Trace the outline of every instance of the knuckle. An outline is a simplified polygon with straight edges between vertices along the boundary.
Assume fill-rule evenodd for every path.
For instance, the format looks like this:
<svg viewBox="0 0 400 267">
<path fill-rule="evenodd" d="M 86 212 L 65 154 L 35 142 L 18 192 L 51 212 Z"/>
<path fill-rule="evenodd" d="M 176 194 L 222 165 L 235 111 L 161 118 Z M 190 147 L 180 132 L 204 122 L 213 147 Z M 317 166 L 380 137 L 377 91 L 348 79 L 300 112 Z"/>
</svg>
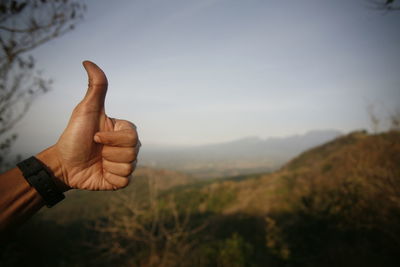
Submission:
<svg viewBox="0 0 400 267">
<path fill-rule="evenodd" d="M 128 174 L 126 175 L 131 175 L 133 173 L 134 169 L 135 168 L 131 165 L 133 164 L 129 164 L 127 168 L 127 172 Z"/>
<path fill-rule="evenodd" d="M 129 131 L 128 135 L 127 138 L 128 136 L 128 141 L 130 145 L 135 146 L 137 144 L 138 140 L 138 135 L 136 131 Z"/>
<path fill-rule="evenodd" d="M 127 153 L 127 157 L 130 162 L 135 160 L 136 158 L 136 154 L 134 149 L 128 149 L 126 153 Z"/>
<path fill-rule="evenodd" d="M 118 119 L 114 119 L 115 121 L 115 125 L 116 129 L 121 130 L 125 130 L 127 129 L 132 130 L 136 130 L 136 125 L 129 121 L 125 120 Z"/>
<path fill-rule="evenodd" d="M 123 181 L 120 188 L 124 188 L 128 186 L 130 182 L 130 180 L 129 179 L 125 179 L 125 181 Z"/>
<path fill-rule="evenodd" d="M 133 168 L 131 164 L 124 164 L 123 167 L 122 176 L 128 176 L 133 172 Z"/>
<path fill-rule="evenodd" d="M 133 123 L 127 120 L 121 120 L 122 123 L 129 127 L 132 127 L 130 128 L 136 129 L 136 125 Z"/>
<path fill-rule="evenodd" d="M 95 104 L 84 99 L 73 109 L 73 114 L 76 115 L 81 115 L 99 111 L 98 107 Z"/>
<path fill-rule="evenodd" d="M 89 80 L 89 82 L 88 87 L 92 90 L 94 90 L 106 88 L 108 87 L 108 82 L 102 82 L 93 80 Z"/>
</svg>

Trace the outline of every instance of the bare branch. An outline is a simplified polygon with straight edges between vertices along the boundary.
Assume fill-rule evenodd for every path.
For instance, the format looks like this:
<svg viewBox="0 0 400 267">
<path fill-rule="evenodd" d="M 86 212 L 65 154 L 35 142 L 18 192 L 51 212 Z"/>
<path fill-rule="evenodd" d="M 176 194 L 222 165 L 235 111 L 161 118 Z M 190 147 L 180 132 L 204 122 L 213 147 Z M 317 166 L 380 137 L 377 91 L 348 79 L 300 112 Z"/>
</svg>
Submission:
<svg viewBox="0 0 400 267">
<path fill-rule="evenodd" d="M 86 8 L 85 4 L 77 0 L 31 0 L 19 1 L 3 0 L 0 4 L 0 136 L 13 128 L 28 111 L 34 100 L 40 95 L 50 90 L 51 80 L 42 77 L 41 73 L 35 67 L 35 60 L 30 56 L 26 54 L 41 45 L 67 33 L 74 29 L 75 25 L 82 21 Z M 4 158 L 4 153 L 0 150 L 0 158 Z"/>
<path fill-rule="evenodd" d="M 397 0 L 369 0 L 367 1 L 370 5 L 370 7 L 378 10 L 389 11 L 396 11 L 400 10 L 400 5 Z"/>
<path fill-rule="evenodd" d="M 133 194 L 129 195 L 120 196 L 116 204 L 112 205 L 110 215 L 107 222 L 100 225 L 96 230 L 106 238 L 104 244 L 111 244 L 107 250 L 102 247 L 103 255 L 108 258 L 116 257 L 110 252 L 115 250 L 113 245 L 123 241 L 125 252 L 121 256 L 125 258 L 132 257 L 143 266 L 175 266 L 182 263 L 196 246 L 197 242 L 193 237 L 201 231 L 205 229 L 207 223 L 194 224 L 192 220 L 193 217 L 190 208 L 182 210 L 178 207 L 174 196 L 161 198 L 158 196 L 157 183 L 156 177 L 149 177 L 147 181 L 148 190 L 148 194 L 146 198 L 141 200 L 145 205 L 132 201 L 135 197 Z M 91 247 L 97 248 L 97 243 Z M 123 210 L 119 209 L 123 206 Z"/>
</svg>

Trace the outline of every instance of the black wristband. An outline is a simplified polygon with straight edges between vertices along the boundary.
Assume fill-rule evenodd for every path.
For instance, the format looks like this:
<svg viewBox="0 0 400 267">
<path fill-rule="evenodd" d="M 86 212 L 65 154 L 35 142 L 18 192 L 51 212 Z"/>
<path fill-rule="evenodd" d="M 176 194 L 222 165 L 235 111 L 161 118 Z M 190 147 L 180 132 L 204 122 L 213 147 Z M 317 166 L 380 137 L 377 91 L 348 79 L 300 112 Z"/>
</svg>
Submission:
<svg viewBox="0 0 400 267">
<path fill-rule="evenodd" d="M 27 159 L 17 164 L 17 165 L 22 172 L 25 178 L 32 187 L 34 187 L 41 196 L 48 207 L 52 207 L 53 206 L 65 198 L 64 194 L 62 193 L 56 185 L 54 176 L 49 172 L 44 164 L 34 157 L 31 157 Z"/>
</svg>

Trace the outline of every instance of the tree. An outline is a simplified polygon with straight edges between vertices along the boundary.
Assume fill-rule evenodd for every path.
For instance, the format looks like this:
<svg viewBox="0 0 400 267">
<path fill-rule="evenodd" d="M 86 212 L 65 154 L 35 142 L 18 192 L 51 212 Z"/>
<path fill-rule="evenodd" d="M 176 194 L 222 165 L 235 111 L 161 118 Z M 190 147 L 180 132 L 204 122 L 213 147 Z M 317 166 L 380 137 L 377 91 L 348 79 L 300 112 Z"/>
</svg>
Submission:
<svg viewBox="0 0 400 267">
<path fill-rule="evenodd" d="M 37 47 L 74 29 L 75 25 L 81 21 L 86 10 L 86 6 L 81 1 L 73 0 L 2 0 L 0 4 L 0 136 L 3 140 L 0 143 L 0 169 L 6 167 L 6 158 L 10 148 L 18 135 L 12 134 L 7 137 L 4 137 L 26 113 L 34 100 L 38 96 L 49 91 L 51 87 L 51 80 L 43 77 L 40 71 L 37 70 L 34 57 L 28 54 Z"/>
<path fill-rule="evenodd" d="M 95 236 L 100 237 L 100 241 L 97 240 L 88 245 L 102 256 L 91 263 L 97 266 L 98 260 L 119 265 L 123 265 L 127 262 L 132 266 L 155 266 L 159 267 L 172 266 L 187 266 L 185 261 L 190 260 L 190 255 L 198 244 L 195 236 L 205 229 L 208 224 L 208 221 L 195 221 L 193 207 L 184 206 L 180 207 L 178 201 L 173 194 L 161 197 L 159 192 L 158 177 L 151 175 L 144 179 L 144 184 L 133 191 L 117 195 L 111 200 L 107 218 L 97 221 L 94 228 Z"/>
<path fill-rule="evenodd" d="M 376 114 L 374 109 L 374 105 L 370 104 L 367 108 L 368 113 L 372 127 L 372 130 L 374 134 L 378 134 L 379 132 L 379 130 L 380 120 Z"/>
<path fill-rule="evenodd" d="M 390 130 L 395 131 L 400 131 L 400 110 L 398 109 L 391 113 L 389 117 L 390 121 Z"/>
<path fill-rule="evenodd" d="M 369 0 L 373 7 L 381 10 L 392 11 L 396 10 L 400 10 L 400 5 L 398 0 Z"/>
</svg>

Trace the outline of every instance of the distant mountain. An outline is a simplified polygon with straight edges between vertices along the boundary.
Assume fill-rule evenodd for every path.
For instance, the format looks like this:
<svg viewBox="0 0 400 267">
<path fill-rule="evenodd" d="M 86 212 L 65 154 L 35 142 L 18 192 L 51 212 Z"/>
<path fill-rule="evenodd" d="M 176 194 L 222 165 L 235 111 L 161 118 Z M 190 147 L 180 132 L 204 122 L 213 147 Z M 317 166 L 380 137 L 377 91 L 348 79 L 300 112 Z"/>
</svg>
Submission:
<svg viewBox="0 0 400 267">
<path fill-rule="evenodd" d="M 285 163 L 303 151 L 331 140 L 341 135 L 341 132 L 334 130 L 317 130 L 300 135 L 262 139 L 258 137 L 249 137 L 224 143 L 188 147 L 182 146 L 153 146 L 143 147 L 140 154 L 140 164 L 146 166 L 179 170 L 200 177 L 214 177 L 271 171 L 280 167 Z"/>
</svg>

